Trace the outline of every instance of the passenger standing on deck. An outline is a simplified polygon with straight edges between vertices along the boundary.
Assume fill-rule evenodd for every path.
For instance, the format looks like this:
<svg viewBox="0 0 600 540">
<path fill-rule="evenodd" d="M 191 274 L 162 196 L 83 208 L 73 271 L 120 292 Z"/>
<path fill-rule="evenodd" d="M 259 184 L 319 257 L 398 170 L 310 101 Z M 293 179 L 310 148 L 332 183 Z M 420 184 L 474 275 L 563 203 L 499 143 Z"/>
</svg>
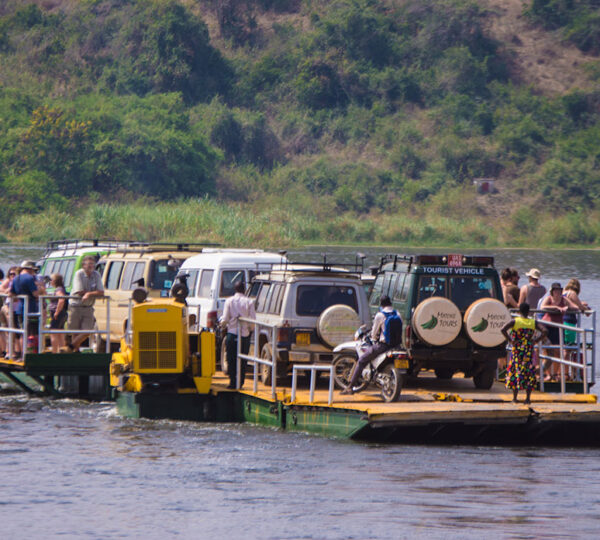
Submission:
<svg viewBox="0 0 600 540">
<path fill-rule="evenodd" d="M 84 330 L 93 329 L 95 324 L 94 309 L 94 301 L 104 295 L 104 290 L 100 274 L 94 268 L 97 260 L 92 256 L 85 256 L 82 262 L 82 268 L 75 273 L 71 292 L 71 296 L 76 297 L 71 299 L 69 303 L 68 318 L 68 325 L 70 330 Z M 73 337 L 72 342 L 68 347 L 69 352 L 76 352 L 84 340 L 88 338 L 89 334 L 79 334 Z"/>
<path fill-rule="evenodd" d="M 567 298 L 562 295 L 563 290 L 560 283 L 556 282 L 551 285 L 550 294 L 544 300 L 540 306 L 545 312 L 541 320 L 559 324 L 563 324 L 564 314 L 570 309 L 576 311 L 580 308 Z M 548 326 L 548 337 L 551 344 L 556 346 L 560 344 L 560 332 L 563 330 L 553 326 Z M 558 363 L 549 361 L 548 371 L 550 380 L 557 380 L 560 367 Z M 546 354 L 556 358 L 560 357 L 560 349 L 546 349 Z"/>
<path fill-rule="evenodd" d="M 528 317 L 530 309 L 528 303 L 520 303 L 519 308 L 520 316 L 508 322 L 501 331 L 511 345 L 512 353 L 508 364 L 506 376 L 506 386 L 513 391 L 513 402 L 517 403 L 518 393 L 520 389 L 526 390 L 526 398 L 525 403 L 529 404 L 531 393 L 536 383 L 536 374 L 532 359 L 533 345 L 546 337 L 546 328 L 535 320 Z M 533 339 L 536 329 L 541 333 L 538 339 Z"/>
<path fill-rule="evenodd" d="M 501 284 L 503 293 L 503 297 L 505 305 L 510 308 L 518 308 L 518 301 L 520 292 L 518 286 L 515 285 L 514 280 L 514 275 L 515 271 L 518 280 L 518 272 L 511 268 L 506 267 L 501 273 Z"/>
<path fill-rule="evenodd" d="M 34 313 L 38 314 L 34 317 L 28 316 L 27 327 L 27 335 L 34 336 L 38 334 L 39 314 L 39 309 L 38 296 L 45 294 L 45 289 L 42 282 L 36 282 L 35 276 L 37 269 L 35 262 L 27 260 L 22 262 L 19 268 L 19 273 L 12 281 L 10 293 L 15 296 L 27 296 L 24 302 L 20 300 L 16 302 L 14 311 L 17 319 L 17 326 L 24 329 L 25 303 L 27 301 L 27 313 L 30 314 Z M 18 350 L 23 350 L 22 335 L 17 338 L 17 344 Z"/>
<path fill-rule="evenodd" d="M 531 306 L 537 307 L 539 300 L 543 297 L 546 292 L 546 288 L 538 282 L 541 276 L 540 270 L 536 268 L 532 268 L 526 275 L 529 279 L 529 283 L 521 288 L 519 299 L 519 305 L 524 302 L 525 302 Z"/>
<path fill-rule="evenodd" d="M 223 315 L 221 319 L 221 326 L 226 329 L 225 345 L 226 349 L 228 368 L 228 374 L 230 381 L 228 388 L 232 389 L 236 388 L 237 376 L 237 354 L 238 322 L 239 318 L 256 319 L 255 309 L 253 300 L 248 297 L 244 294 L 245 289 L 243 281 L 237 281 L 234 286 L 235 294 L 227 299 L 224 305 Z M 247 355 L 249 351 L 250 343 L 250 326 L 246 323 L 240 322 L 241 340 L 241 353 Z M 243 387 L 247 361 L 241 360 L 240 384 L 240 388 Z"/>
<path fill-rule="evenodd" d="M 589 306 L 587 303 L 580 300 L 579 295 L 581 288 L 579 280 L 573 277 L 565 286 L 563 295 L 576 305 L 581 312 L 589 311 Z M 577 326 L 578 319 L 576 314 L 568 311 L 564 316 L 564 325 Z M 574 344 L 577 340 L 576 332 L 565 330 L 565 342 L 569 344 Z"/>
<path fill-rule="evenodd" d="M 12 282 L 17 275 L 18 271 L 18 267 L 14 266 L 9 269 L 6 279 L 5 277 L 0 283 L 0 294 L 10 294 L 11 286 Z M 7 297 L 0 308 L 0 326 L 5 327 L 9 327 L 10 319 L 10 311 L 11 299 Z M 9 340 L 14 338 L 14 334 L 0 333 L 0 353 L 2 353 L 0 357 L 4 357 L 8 358 L 9 344 Z M 13 348 L 13 352 L 18 353 L 19 351 Z"/>
<path fill-rule="evenodd" d="M 68 300 L 64 298 L 52 298 L 48 306 L 49 313 L 51 318 L 50 329 L 55 330 L 60 330 L 64 329 L 67 318 Z M 64 286 L 63 276 L 60 274 L 53 274 L 51 277 L 51 284 L 54 289 L 54 296 L 59 297 L 63 297 L 67 296 Z M 53 353 L 58 353 L 60 348 L 64 346 L 64 334 L 51 334 L 51 344 Z"/>
</svg>

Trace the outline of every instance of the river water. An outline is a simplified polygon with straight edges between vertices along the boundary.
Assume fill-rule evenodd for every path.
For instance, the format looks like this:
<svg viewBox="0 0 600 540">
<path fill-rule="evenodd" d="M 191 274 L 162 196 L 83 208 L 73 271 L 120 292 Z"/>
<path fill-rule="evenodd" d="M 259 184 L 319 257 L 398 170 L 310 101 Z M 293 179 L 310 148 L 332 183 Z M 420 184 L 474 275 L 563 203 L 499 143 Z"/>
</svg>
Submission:
<svg viewBox="0 0 600 540">
<path fill-rule="evenodd" d="M 219 536 L 272 539 L 289 538 L 475 538 L 555 538 L 595 536 L 600 529 L 600 448 L 522 448 L 364 444 L 272 430 L 249 425 L 136 420 L 118 418 L 111 403 L 91 404 L 69 400 L 34 399 L 6 392 L 0 393 L 0 532 L 3 538 L 209 538 Z M 542 269 L 544 284 L 577 276 L 582 282 L 582 297 L 594 306 L 600 305 L 600 252 L 496 250 L 497 266 L 515 265 L 523 275 L 532 266 Z M 0 246 L 0 261 L 4 269 L 9 262 L 40 256 L 39 247 Z M 326 248 L 332 259 L 353 260 L 354 252 L 349 248 Z M 291 258 L 315 259 L 324 249 L 290 253 Z M 370 262 L 387 249 L 364 249 Z"/>
</svg>

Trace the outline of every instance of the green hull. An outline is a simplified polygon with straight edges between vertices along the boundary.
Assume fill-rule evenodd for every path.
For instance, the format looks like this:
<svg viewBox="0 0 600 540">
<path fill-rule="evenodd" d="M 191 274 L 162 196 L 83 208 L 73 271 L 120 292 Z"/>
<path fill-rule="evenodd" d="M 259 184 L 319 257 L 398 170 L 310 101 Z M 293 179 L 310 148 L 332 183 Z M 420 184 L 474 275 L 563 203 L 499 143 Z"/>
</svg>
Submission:
<svg viewBox="0 0 600 540">
<path fill-rule="evenodd" d="M 308 432 L 327 436 L 345 438 L 351 438 L 358 435 L 369 423 L 365 415 L 361 412 L 341 409 L 325 409 L 289 406 L 286 409 L 286 429 L 290 431 L 297 431 Z"/>
<path fill-rule="evenodd" d="M 130 418 L 170 419 L 181 420 L 224 422 L 246 422 L 268 427 L 298 432 L 308 432 L 328 436 L 346 438 L 355 436 L 368 425 L 368 420 L 361 412 L 336 409 L 301 407 L 287 405 L 280 401 L 274 402 L 245 394 L 230 392 L 225 392 L 215 395 L 181 394 L 138 394 L 125 392 L 119 393 L 116 399 L 117 409 L 120 415 Z"/>
</svg>

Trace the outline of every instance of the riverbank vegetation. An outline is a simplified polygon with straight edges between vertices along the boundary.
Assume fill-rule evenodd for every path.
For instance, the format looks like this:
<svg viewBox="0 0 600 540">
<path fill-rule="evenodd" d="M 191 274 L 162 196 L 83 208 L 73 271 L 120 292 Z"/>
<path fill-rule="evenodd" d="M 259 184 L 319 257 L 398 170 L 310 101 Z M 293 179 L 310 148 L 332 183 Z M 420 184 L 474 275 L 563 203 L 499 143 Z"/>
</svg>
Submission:
<svg viewBox="0 0 600 540">
<path fill-rule="evenodd" d="M 282 245 L 325 242 L 380 243 L 426 245 L 590 245 L 600 240 L 600 111 L 599 10 L 595 1 L 532 0 L 523 12 L 533 30 L 546 33 L 585 53 L 586 62 L 573 67 L 589 84 L 550 94 L 525 83 L 527 74 L 516 70 L 511 43 L 499 41 L 491 30 L 495 2 L 479 3 L 469 0 L 246 0 L 235 2 L 228 0 L 16 0 L 0 7 L 0 238 L 27 241 L 86 236 L 155 240 L 208 240 L 233 245 Z M 473 183 L 478 177 L 494 180 L 492 192 L 478 195 Z"/>
</svg>

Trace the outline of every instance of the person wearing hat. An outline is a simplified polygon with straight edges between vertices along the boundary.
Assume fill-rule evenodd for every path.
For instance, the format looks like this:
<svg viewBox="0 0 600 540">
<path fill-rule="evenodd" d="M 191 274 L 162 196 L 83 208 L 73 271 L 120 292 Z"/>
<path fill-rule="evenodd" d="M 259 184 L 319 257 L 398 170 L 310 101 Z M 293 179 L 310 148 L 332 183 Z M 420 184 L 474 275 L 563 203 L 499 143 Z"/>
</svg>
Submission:
<svg viewBox="0 0 600 540">
<path fill-rule="evenodd" d="M 569 310 L 579 311 L 578 306 L 568 298 L 562 295 L 563 289 L 560 283 L 556 282 L 551 284 L 550 293 L 544 300 L 541 305 L 541 309 L 545 311 L 541 321 L 545 321 L 559 324 L 563 324 L 564 314 Z M 554 326 L 547 325 L 548 337 L 552 345 L 560 345 L 560 329 Z M 550 380 L 557 380 L 560 369 L 560 365 L 556 362 L 550 362 L 548 373 Z M 557 358 L 560 356 L 560 349 L 546 349 L 546 355 Z"/>
<path fill-rule="evenodd" d="M 536 307 L 539 301 L 546 293 L 546 288 L 538 282 L 541 276 L 540 270 L 536 268 L 532 268 L 526 275 L 529 279 L 529 283 L 521 288 L 518 303 L 519 305 L 524 302 L 531 306 Z"/>
<path fill-rule="evenodd" d="M 12 296 L 26 296 L 27 308 L 28 314 L 36 313 L 35 317 L 28 316 L 27 335 L 37 335 L 38 331 L 39 304 L 37 298 L 41 295 L 45 294 L 45 288 L 42 282 L 36 282 L 35 276 L 37 269 L 35 261 L 26 260 L 21 263 L 18 275 L 12 280 L 10 292 Z M 15 306 L 14 311 L 18 326 L 24 329 L 24 313 L 25 303 L 22 301 L 18 301 Z M 22 351 L 22 335 L 17 340 L 17 348 Z"/>
</svg>

